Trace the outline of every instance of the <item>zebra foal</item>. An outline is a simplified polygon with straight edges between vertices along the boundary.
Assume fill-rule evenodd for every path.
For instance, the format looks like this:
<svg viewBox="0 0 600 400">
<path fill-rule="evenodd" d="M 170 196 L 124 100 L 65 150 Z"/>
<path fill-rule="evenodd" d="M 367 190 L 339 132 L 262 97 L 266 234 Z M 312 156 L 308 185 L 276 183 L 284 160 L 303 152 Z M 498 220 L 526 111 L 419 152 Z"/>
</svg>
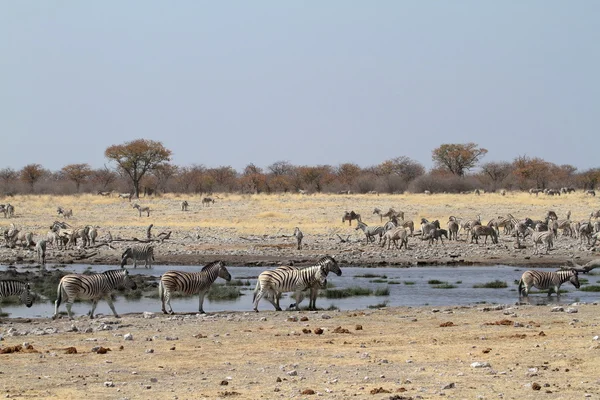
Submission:
<svg viewBox="0 0 600 400">
<path fill-rule="evenodd" d="M 519 295 L 522 296 L 527 297 L 531 286 L 541 290 L 548 290 L 548 296 L 550 296 L 553 290 L 560 297 L 559 289 L 562 284 L 568 281 L 574 285 L 577 288 L 581 287 L 578 278 L 578 272 L 572 269 L 568 270 L 562 270 L 554 272 L 548 271 L 541 271 L 531 270 L 524 272 L 519 282 Z"/>
<path fill-rule="evenodd" d="M 92 307 L 88 315 L 92 320 L 94 317 L 94 312 L 100 299 L 105 298 L 115 317 L 120 318 L 115 309 L 111 296 L 111 292 L 120 287 L 124 286 L 133 290 L 137 289 L 136 283 L 131 279 L 127 270 L 122 268 L 117 270 L 109 270 L 102 273 L 89 275 L 77 274 L 73 274 L 65 275 L 60 281 L 57 290 L 57 298 L 55 302 L 55 312 L 52 318 L 56 319 L 58 315 L 58 309 L 63 300 L 66 302 L 66 307 L 69 319 L 73 320 L 73 315 L 71 309 L 76 298 L 92 300 Z"/>
<path fill-rule="evenodd" d="M 337 267 L 337 262 L 331 257 L 327 256 L 319 261 L 316 265 L 300 269 L 290 268 L 280 268 L 263 272 L 259 275 L 253 296 L 254 310 L 258 313 L 258 305 L 263 296 L 274 306 L 277 311 L 281 311 L 279 304 L 279 296 L 285 292 L 295 292 L 296 304 L 296 309 L 301 300 L 299 297 L 302 291 L 311 288 L 311 298 L 314 286 L 315 293 L 320 288 L 326 287 L 327 281 L 327 275 L 330 269 L 330 263 L 333 261 Z M 341 270 L 338 269 L 341 276 Z"/>
<path fill-rule="evenodd" d="M 134 268 L 137 268 L 137 260 L 144 260 L 144 268 L 152 268 L 152 261 L 155 261 L 154 254 L 154 247 L 151 243 L 139 246 L 134 246 L 126 248 L 121 257 L 121 267 L 123 268 L 129 258 L 133 258 Z"/>
<path fill-rule="evenodd" d="M 218 276 L 228 282 L 231 280 L 231 276 L 222 261 L 215 261 L 203 267 L 201 271 L 197 272 L 169 271 L 162 275 L 159 284 L 159 295 L 162 306 L 162 312 L 166 314 L 175 314 L 170 303 L 171 299 L 171 293 L 177 291 L 190 295 L 199 294 L 199 313 L 204 314 L 203 305 L 204 297 Z M 165 307 L 169 306 L 169 312 Z"/>
<path fill-rule="evenodd" d="M 20 301 L 24 304 L 29 308 L 32 306 L 34 298 L 30 290 L 30 284 L 27 282 L 23 282 L 18 280 L 10 279 L 0 280 L 0 299 L 5 297 L 14 296 L 19 296 Z M 1 313 L 1 307 L 0 310 Z"/>
<path fill-rule="evenodd" d="M 359 230 L 359 229 L 363 231 L 366 237 L 366 244 L 371 243 L 375 241 L 375 237 L 379 235 L 379 243 L 381 242 L 382 236 L 384 232 L 384 228 L 381 226 L 376 226 L 370 227 L 366 224 L 359 220 L 358 221 L 355 230 Z"/>
</svg>

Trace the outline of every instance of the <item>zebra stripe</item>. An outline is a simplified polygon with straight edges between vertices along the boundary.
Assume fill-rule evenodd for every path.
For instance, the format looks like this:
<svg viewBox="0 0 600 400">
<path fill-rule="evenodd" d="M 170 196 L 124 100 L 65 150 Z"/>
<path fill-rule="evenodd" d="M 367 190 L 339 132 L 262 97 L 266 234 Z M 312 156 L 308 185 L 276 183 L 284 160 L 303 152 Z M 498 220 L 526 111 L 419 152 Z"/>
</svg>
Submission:
<svg viewBox="0 0 600 400">
<path fill-rule="evenodd" d="M 145 244 L 145 245 L 129 247 L 122 253 L 121 268 L 127 263 L 128 258 L 133 258 L 134 268 L 137 268 L 137 260 L 144 260 L 144 267 L 148 268 L 152 268 L 152 261 L 155 261 L 154 254 L 154 246 L 151 244 Z"/>
<path fill-rule="evenodd" d="M 357 226 L 355 230 L 361 229 L 364 233 L 366 237 L 367 244 L 375 241 L 375 236 L 379 236 L 379 244 L 381 241 L 381 239 L 385 229 L 381 226 L 376 226 L 370 227 L 366 224 L 359 220 L 357 222 Z"/>
<path fill-rule="evenodd" d="M 258 313 L 258 303 L 264 297 L 274 306 L 277 311 L 281 311 L 279 304 L 279 299 L 282 293 L 287 292 L 295 292 L 294 296 L 296 301 L 295 306 L 299 310 L 299 304 L 302 300 L 300 297 L 303 290 L 310 289 L 310 296 L 309 309 L 316 309 L 316 298 L 318 293 L 318 289 L 326 287 L 326 277 L 330 271 L 339 276 L 343 273 L 334 258 L 330 256 L 325 256 L 318 260 L 316 265 L 303 268 L 287 267 L 281 267 L 274 270 L 264 271 L 259 275 L 254 293 L 254 310 Z"/>
<path fill-rule="evenodd" d="M 150 207 L 148 206 L 141 207 L 140 205 L 136 203 L 137 204 L 133 204 L 132 207 L 137 209 L 139 213 L 139 217 L 141 217 L 143 211 L 147 213 L 147 217 L 149 217 L 150 213 Z"/>
<path fill-rule="evenodd" d="M 17 280 L 8 279 L 6 280 L 0 280 L 0 299 L 5 297 L 14 296 L 19 296 L 20 301 L 28 307 L 28 308 L 32 306 L 34 298 L 30 290 L 30 285 L 28 282 L 24 282 Z M 1 307 L 0 310 L 1 313 Z"/>
<path fill-rule="evenodd" d="M 199 313 L 204 314 L 203 305 L 204 297 L 217 277 L 219 277 L 227 281 L 231 281 L 231 276 L 222 261 L 214 261 L 204 267 L 198 272 L 169 271 L 162 275 L 159 285 L 159 296 L 161 300 L 162 308 L 162 312 L 166 314 L 175 314 L 170 304 L 171 296 L 171 292 L 179 291 L 189 295 L 199 294 Z M 166 310 L 165 304 L 169 307 L 169 311 Z"/>
<path fill-rule="evenodd" d="M 533 254 L 539 254 L 538 245 L 545 245 L 545 254 L 549 254 L 549 250 L 553 247 L 553 241 L 554 235 L 552 231 L 534 231 L 530 228 L 527 228 L 530 233 L 531 233 L 532 239 L 534 246 L 534 250 Z"/>
<path fill-rule="evenodd" d="M 65 276 L 61 279 L 57 289 L 57 299 L 55 303 L 55 311 L 53 319 L 57 319 L 59 306 L 64 299 L 69 318 L 73 319 L 71 308 L 76 298 L 92 300 L 92 307 L 89 313 L 90 319 L 94 319 L 94 312 L 98 302 L 101 298 L 105 298 L 115 317 L 119 318 L 114 306 L 111 296 L 111 292 L 117 288 L 123 286 L 134 290 L 138 287 L 130 277 L 127 269 L 119 269 L 106 271 L 102 273 L 89 275 L 77 274 L 70 274 Z"/>
<path fill-rule="evenodd" d="M 519 295 L 528 296 L 529 289 L 532 287 L 542 290 L 548 290 L 548 296 L 550 296 L 553 290 L 560 297 L 559 289 L 562 284 L 568 281 L 572 283 L 576 288 L 580 287 L 577 271 L 571 269 L 569 270 L 561 270 L 556 272 L 531 270 L 524 272 L 519 282 Z"/>
</svg>

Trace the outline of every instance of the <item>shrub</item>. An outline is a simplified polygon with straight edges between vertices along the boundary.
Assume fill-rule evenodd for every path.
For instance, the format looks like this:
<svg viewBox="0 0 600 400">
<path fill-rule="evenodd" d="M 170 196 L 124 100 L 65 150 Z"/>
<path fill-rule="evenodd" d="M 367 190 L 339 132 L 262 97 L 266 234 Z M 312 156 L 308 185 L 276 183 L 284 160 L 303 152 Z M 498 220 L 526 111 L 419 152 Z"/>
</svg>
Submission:
<svg viewBox="0 0 600 400">
<path fill-rule="evenodd" d="M 495 288 L 493 289 L 502 288 L 507 288 L 508 286 L 506 282 L 498 280 L 493 281 L 482 284 L 477 284 L 473 285 L 473 288 Z"/>
</svg>

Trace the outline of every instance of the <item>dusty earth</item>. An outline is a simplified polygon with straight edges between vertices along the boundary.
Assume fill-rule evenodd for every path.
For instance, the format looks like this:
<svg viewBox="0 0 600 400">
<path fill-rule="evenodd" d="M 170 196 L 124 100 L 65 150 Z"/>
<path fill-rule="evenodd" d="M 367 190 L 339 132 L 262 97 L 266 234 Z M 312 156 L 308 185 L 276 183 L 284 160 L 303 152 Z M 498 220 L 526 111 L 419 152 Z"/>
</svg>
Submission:
<svg viewBox="0 0 600 400">
<path fill-rule="evenodd" d="M 599 398 L 600 380 L 597 373 L 600 357 L 598 304 L 576 304 L 557 309 L 552 306 L 533 306 L 509 300 L 499 306 L 391 308 L 375 310 L 299 312 L 222 313 L 205 315 L 125 315 L 120 319 L 108 317 L 92 320 L 84 316 L 70 320 L 3 318 L 0 323 L 0 352 L 17 351 L 0 355 L 0 386 L 6 398 L 179 398 L 353 398 L 386 399 L 453 398 Z M 540 219 L 551 208 L 562 218 L 569 209 L 574 220 L 588 220 L 590 212 L 598 209 L 598 200 L 578 194 L 560 197 L 530 197 L 520 192 L 503 197 L 496 195 L 305 196 L 293 195 L 271 196 L 219 195 L 211 207 L 201 207 L 201 197 L 168 196 L 138 201 L 151 207 L 151 217 L 140 217 L 126 200 L 93 196 L 66 197 L 26 196 L 4 199 L 15 206 L 16 217 L 4 220 L 3 229 L 13 222 L 18 229 L 34 232 L 35 241 L 43 237 L 56 217 L 56 207 L 73 208 L 74 217 L 67 222 L 75 226 L 97 225 L 101 236 L 96 248 L 49 249 L 48 264 L 118 264 L 124 247 L 146 239 L 146 228 L 152 222 L 152 238 L 156 246 L 156 264 L 199 265 L 221 258 L 231 265 L 255 265 L 264 268 L 286 263 L 309 264 L 322 255 L 331 254 L 343 265 L 406 267 L 421 265 L 530 265 L 534 267 L 557 267 L 571 261 L 581 264 L 597 258 L 595 249 L 579 245 L 577 239 L 560 236 L 550 254 L 533 255 L 530 241 L 524 249 L 514 249 L 514 237 L 501 235 L 500 244 L 470 244 L 463 235 L 458 242 L 432 245 L 411 237 L 408 250 L 383 249 L 376 244 L 366 244 L 363 233 L 341 222 L 344 210 L 356 210 L 368 225 L 380 224 L 378 216 L 372 214 L 373 207 L 402 209 L 417 225 L 420 218 L 439 219 L 443 227 L 450 215 L 471 219 L 479 214 L 485 220 L 508 213 Z M 33 249 L 1 247 L 0 254 L 1 271 L 12 265 L 38 266 Z M 293 230 L 298 225 L 305 233 L 304 247 L 297 251 Z M 183 198 L 190 202 L 190 211 L 182 212 L 178 206 Z M 160 232 L 172 232 L 168 241 L 155 241 Z"/>
</svg>

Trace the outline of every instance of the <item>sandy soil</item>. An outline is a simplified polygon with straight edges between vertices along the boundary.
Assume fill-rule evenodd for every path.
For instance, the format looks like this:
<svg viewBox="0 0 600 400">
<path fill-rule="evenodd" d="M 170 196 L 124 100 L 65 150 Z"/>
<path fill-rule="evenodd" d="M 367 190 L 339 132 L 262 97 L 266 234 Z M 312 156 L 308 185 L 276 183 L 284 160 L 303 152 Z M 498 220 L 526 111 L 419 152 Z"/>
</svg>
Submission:
<svg viewBox="0 0 600 400">
<path fill-rule="evenodd" d="M 214 398 L 353 398 L 383 399 L 456 398 L 534 398 L 565 399 L 600 396 L 600 381 L 596 372 L 600 355 L 598 304 L 575 304 L 556 311 L 552 306 L 515 305 L 512 298 L 504 306 L 391 308 L 377 310 L 298 312 L 223 313 L 204 315 L 126 315 L 120 319 L 105 317 L 93 321 L 82 315 L 75 320 L 3 319 L 0 323 L 0 353 L 21 346 L 21 351 L 0 355 L 1 387 L 6 398 L 99 398 L 136 399 L 165 398 L 181 399 Z M 144 239 L 147 226 L 153 222 L 153 234 L 172 231 L 170 240 L 156 243 L 156 264 L 196 265 L 223 258 L 230 265 L 274 266 L 280 263 L 308 263 L 325 254 L 333 255 L 343 265 L 411 266 L 419 264 L 500 264 L 556 267 L 570 260 L 582 264 L 597 257 L 595 250 L 580 246 L 575 238 L 560 237 L 549 255 L 533 255 L 530 241 L 524 249 L 513 249 L 514 237 L 502 235 L 499 245 L 470 244 L 465 240 L 431 246 L 413 237 L 407 250 L 388 250 L 365 242 L 363 233 L 340 222 L 344 210 L 355 209 L 369 225 L 380 223 L 377 216 L 371 214 L 373 207 L 402 209 L 416 224 L 421 217 L 446 221 L 449 215 L 487 219 L 510 212 L 519 217 L 541 218 L 551 208 L 562 218 L 570 209 L 574 220 L 586 219 L 598 205 L 597 200 L 578 195 L 560 198 L 530 198 L 521 194 L 475 196 L 449 196 L 220 196 L 214 206 L 202 208 L 199 198 L 189 198 L 190 212 L 180 212 L 179 204 L 183 197 L 173 196 L 139 201 L 152 207 L 151 217 L 139 217 L 126 200 L 85 196 L 78 198 L 25 197 L 9 199 L 16 209 L 16 217 L 6 221 L 41 238 L 56 218 L 56 205 L 74 209 L 73 225 L 99 225 L 101 247 L 83 249 L 49 250 L 48 264 L 87 263 L 118 264 L 122 250 L 133 243 L 132 238 Z M 0 248 L 0 262 L 6 265 L 36 264 L 34 251 L 26 249 Z M 306 236 L 303 250 L 295 250 L 294 226 L 300 226 Z M 108 246 L 102 243 L 110 232 L 115 240 Z M 69 347 L 76 348 L 77 354 L 66 354 Z M 111 350 L 99 355 L 96 347 Z"/>
</svg>

